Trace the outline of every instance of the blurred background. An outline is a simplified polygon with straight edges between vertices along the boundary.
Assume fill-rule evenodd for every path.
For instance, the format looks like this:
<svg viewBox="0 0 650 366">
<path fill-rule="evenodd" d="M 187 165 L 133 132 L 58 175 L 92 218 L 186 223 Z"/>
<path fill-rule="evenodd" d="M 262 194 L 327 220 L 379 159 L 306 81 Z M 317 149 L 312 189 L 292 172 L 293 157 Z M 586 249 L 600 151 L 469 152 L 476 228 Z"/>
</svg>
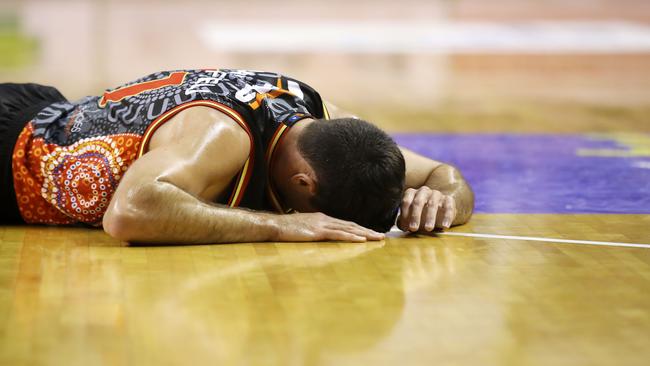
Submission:
<svg viewBox="0 0 650 366">
<path fill-rule="evenodd" d="M 70 100 L 100 92 L 155 71 L 179 68 L 241 68 L 277 71 L 305 81 L 320 91 L 323 97 L 392 131 L 469 132 L 618 132 L 648 130 L 650 119 L 650 4 L 649 0 L 428 0 L 329 0 L 250 1 L 189 0 L 179 1 L 127 0 L 2 0 L 0 7 L 0 82 L 35 82 L 57 86 Z"/>
</svg>

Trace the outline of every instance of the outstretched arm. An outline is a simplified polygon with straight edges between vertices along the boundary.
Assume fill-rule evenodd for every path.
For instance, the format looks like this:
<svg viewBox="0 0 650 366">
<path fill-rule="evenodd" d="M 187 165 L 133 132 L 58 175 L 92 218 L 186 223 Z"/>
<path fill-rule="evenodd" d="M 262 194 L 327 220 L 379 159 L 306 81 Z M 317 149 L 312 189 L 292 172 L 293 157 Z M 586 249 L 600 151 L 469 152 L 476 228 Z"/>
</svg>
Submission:
<svg viewBox="0 0 650 366">
<path fill-rule="evenodd" d="M 157 131 L 152 140 L 150 150 L 131 166 L 118 186 L 103 220 L 104 231 L 118 239 L 131 242 L 162 243 L 221 243 L 267 241 L 303 241 L 326 240 L 360 241 L 380 239 L 384 236 L 350 222 L 339 220 L 320 214 L 279 215 L 242 209 L 235 209 L 211 203 L 225 190 L 244 164 L 249 155 L 250 145 L 248 135 L 230 118 L 215 110 L 204 107 L 192 107 L 180 113 Z"/>
<path fill-rule="evenodd" d="M 405 231 L 431 231 L 435 228 L 441 229 L 466 223 L 472 215 L 474 203 L 474 195 L 470 187 L 461 175 L 460 171 L 452 166 L 429 159 L 404 148 L 401 148 L 406 162 L 406 189 L 400 209 L 401 213 L 398 222 L 398 227 Z"/>
</svg>

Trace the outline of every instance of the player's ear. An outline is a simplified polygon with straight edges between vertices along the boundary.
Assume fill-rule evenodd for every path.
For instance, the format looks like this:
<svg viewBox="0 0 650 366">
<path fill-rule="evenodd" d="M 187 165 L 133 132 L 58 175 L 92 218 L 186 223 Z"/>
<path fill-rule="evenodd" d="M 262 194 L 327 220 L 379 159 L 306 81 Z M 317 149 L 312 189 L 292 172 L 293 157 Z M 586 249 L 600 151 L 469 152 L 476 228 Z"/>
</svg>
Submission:
<svg viewBox="0 0 650 366">
<path fill-rule="evenodd" d="M 298 190 L 300 193 L 310 195 L 308 196 L 313 196 L 316 194 L 317 186 L 317 182 L 313 177 L 308 174 L 304 173 L 297 173 L 291 177 L 291 181 L 294 188 Z"/>
</svg>

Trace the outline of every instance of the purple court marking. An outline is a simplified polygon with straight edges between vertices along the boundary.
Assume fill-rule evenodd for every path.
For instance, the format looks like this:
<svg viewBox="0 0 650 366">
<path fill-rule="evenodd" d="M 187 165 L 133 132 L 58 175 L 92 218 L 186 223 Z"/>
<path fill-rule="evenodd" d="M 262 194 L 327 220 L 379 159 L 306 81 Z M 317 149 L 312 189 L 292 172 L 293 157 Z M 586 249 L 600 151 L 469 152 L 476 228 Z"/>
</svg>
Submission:
<svg viewBox="0 0 650 366">
<path fill-rule="evenodd" d="M 472 186 L 476 195 L 476 212 L 485 213 L 625 213 L 650 214 L 650 162 L 650 157 L 586 157 L 577 155 L 578 149 L 607 149 L 628 150 L 613 140 L 594 139 L 581 135 L 476 134 L 393 134 L 398 144 L 431 158 L 452 164 L 458 167 Z"/>
</svg>

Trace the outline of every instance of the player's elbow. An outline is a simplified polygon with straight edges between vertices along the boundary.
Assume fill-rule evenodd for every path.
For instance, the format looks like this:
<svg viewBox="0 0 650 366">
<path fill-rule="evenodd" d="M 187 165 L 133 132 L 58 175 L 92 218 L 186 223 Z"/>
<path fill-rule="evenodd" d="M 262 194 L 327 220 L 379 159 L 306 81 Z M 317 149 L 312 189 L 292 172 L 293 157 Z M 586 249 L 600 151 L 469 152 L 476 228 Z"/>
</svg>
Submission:
<svg viewBox="0 0 650 366">
<path fill-rule="evenodd" d="M 130 214 L 124 211 L 120 212 L 116 210 L 108 210 L 103 218 L 103 229 L 108 235 L 117 240 L 129 242 L 135 240 L 135 229 L 137 225 L 135 218 Z"/>
<path fill-rule="evenodd" d="M 460 207 L 458 207 L 458 213 L 454 221 L 454 225 L 461 225 L 467 223 L 473 215 L 475 204 L 475 197 L 474 192 L 466 182 L 460 193 Z"/>
<path fill-rule="evenodd" d="M 106 233 L 112 237 L 119 240 L 128 242 L 137 241 L 142 234 L 143 228 L 146 218 L 146 212 L 153 211 L 147 208 L 145 204 L 139 198 L 140 194 L 133 194 L 131 200 L 125 200 L 124 197 L 117 197 L 116 196 L 103 217 L 103 228 Z"/>
<path fill-rule="evenodd" d="M 143 184 L 125 191 L 114 197 L 110 205 L 103 218 L 103 228 L 106 233 L 112 237 L 119 240 L 129 242 L 136 242 L 142 241 L 147 242 L 159 239 L 158 236 L 161 226 L 160 220 L 157 220 L 157 212 L 160 208 L 157 202 L 161 202 L 165 200 L 163 189 L 158 185 L 153 183 L 151 184 Z"/>
</svg>

